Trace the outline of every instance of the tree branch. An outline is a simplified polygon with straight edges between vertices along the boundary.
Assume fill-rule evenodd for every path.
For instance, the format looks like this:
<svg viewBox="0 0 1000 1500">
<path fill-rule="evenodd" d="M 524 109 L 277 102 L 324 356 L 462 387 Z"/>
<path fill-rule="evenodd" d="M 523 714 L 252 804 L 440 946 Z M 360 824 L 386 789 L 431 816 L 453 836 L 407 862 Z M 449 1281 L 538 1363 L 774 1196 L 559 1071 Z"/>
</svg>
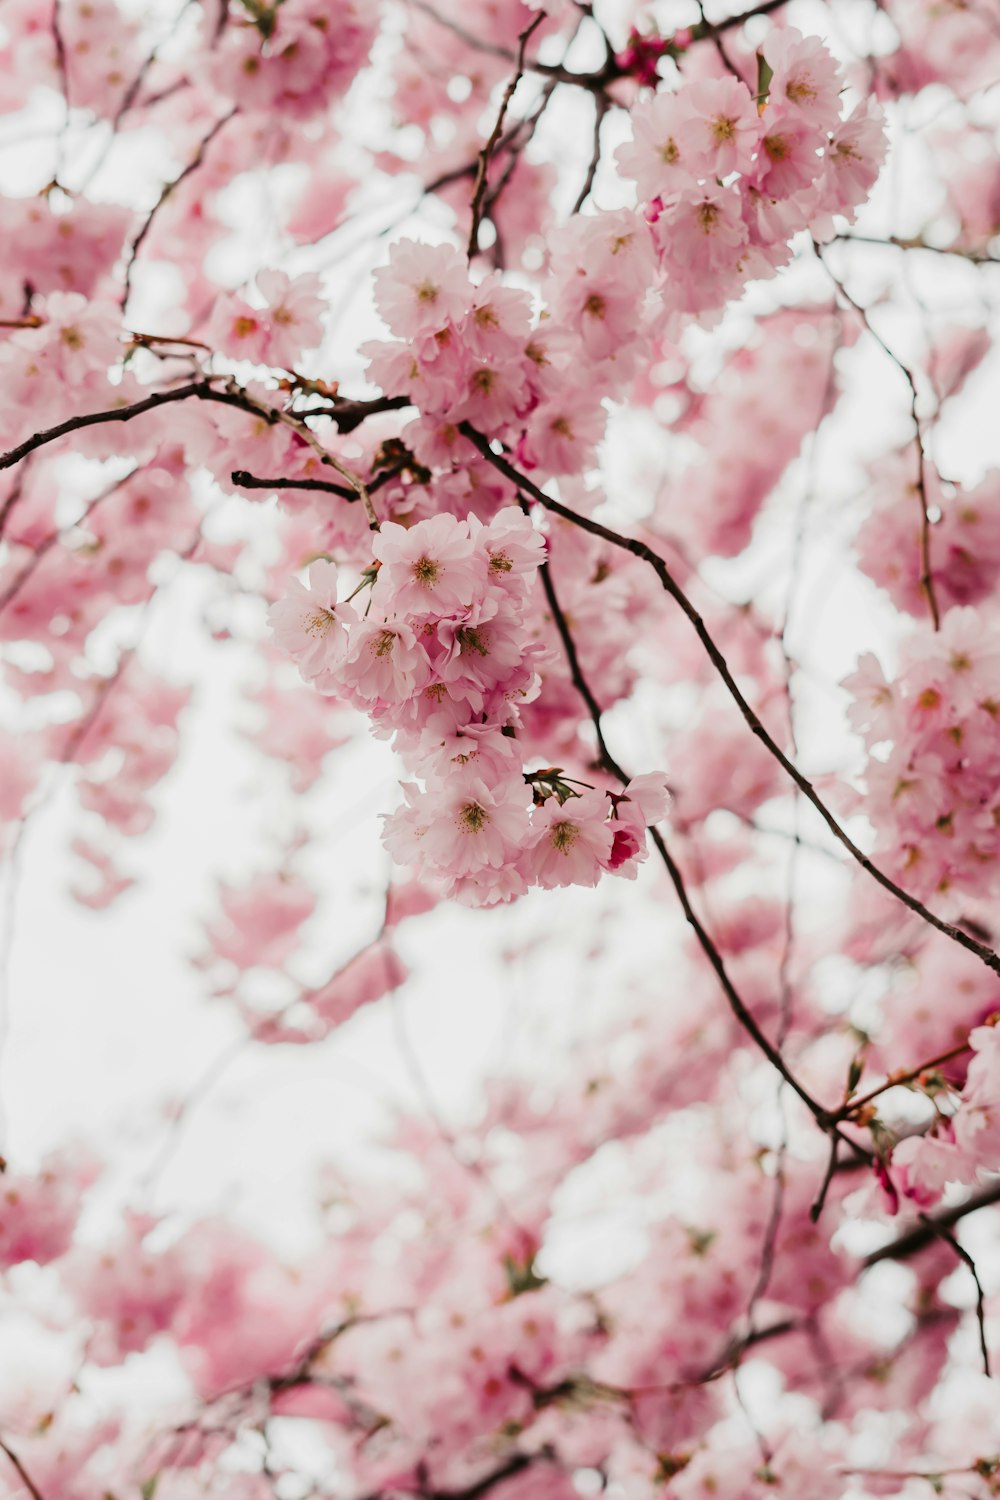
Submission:
<svg viewBox="0 0 1000 1500">
<path fill-rule="evenodd" d="M 923 1215 L 920 1223 L 867 1255 L 863 1262 L 864 1269 L 885 1260 L 905 1259 L 924 1249 L 938 1237 L 941 1230 L 950 1228 L 968 1215 L 1000 1202 L 1000 1177 L 978 1192 L 960 1202 L 933 1215 Z"/>
<path fill-rule="evenodd" d="M 216 121 L 201 141 L 194 157 L 173 180 L 164 185 L 160 195 L 128 248 L 120 306 L 125 309 L 130 295 L 132 274 L 139 251 L 160 211 L 167 200 L 187 177 L 197 170 L 204 160 L 205 155 L 212 142 L 224 127 L 237 113 L 238 105 L 233 105 L 230 110 Z"/>
<path fill-rule="evenodd" d="M 806 776 L 785 755 L 740 690 L 722 654 L 710 634 L 703 619 L 674 578 L 664 558 L 639 539 L 623 535 L 589 517 L 575 511 L 550 496 L 519 471 L 501 454 L 495 453 L 488 439 L 466 421 L 458 427 L 488 462 L 550 512 L 628 552 L 651 565 L 665 591 L 673 598 L 691 623 L 705 651 L 739 709 L 747 725 L 818 812 L 834 837 L 873 879 L 925 922 L 980 959 L 993 972 L 1000 975 L 1000 957 L 990 948 L 939 917 L 914 896 L 899 886 L 864 854 L 838 822 Z"/>
<path fill-rule="evenodd" d="M 107 410 L 76 415 L 50 428 L 39 431 L 19 445 L 0 456 L 0 471 L 11 467 L 36 450 L 74 432 L 96 425 L 129 421 L 160 406 L 193 398 L 225 404 L 258 416 L 263 415 L 270 424 L 282 420 L 280 409 L 258 402 L 234 389 L 219 390 L 208 382 L 221 377 L 208 377 L 202 380 L 156 392 L 138 401 Z M 411 405 L 409 398 L 378 398 L 372 401 L 346 401 L 332 406 L 329 412 L 311 412 L 303 415 L 328 415 L 341 433 L 351 432 L 370 415 Z M 292 414 L 297 424 L 303 420 L 302 416 Z"/>
<path fill-rule="evenodd" d="M 720 952 L 694 910 L 682 875 L 658 829 L 650 827 L 648 831 L 673 884 L 685 916 L 716 976 L 736 1019 L 787 1083 L 805 1104 L 822 1128 L 834 1130 L 834 1149 L 840 1133 L 828 1112 L 814 1099 L 789 1070 L 780 1052 L 765 1035 L 733 984 Z M 543 588 L 567 657 L 572 681 L 586 705 L 595 729 L 601 759 L 605 767 L 625 785 L 631 778 L 610 753 L 603 734 L 600 707 L 582 671 L 572 634 L 558 600 L 549 565 L 546 561 L 539 570 Z M 521 499 L 522 509 L 528 510 L 526 503 Z"/>
<path fill-rule="evenodd" d="M 471 209 L 472 215 L 467 254 L 470 262 L 478 250 L 478 243 L 489 164 L 493 151 L 501 135 L 507 110 L 512 97 L 524 74 L 526 46 L 533 33 L 545 18 L 545 12 L 540 10 L 520 34 L 515 71 L 504 92 L 494 126 L 480 154 L 473 192 Z"/>
<path fill-rule="evenodd" d="M 15 1470 L 31 1496 L 33 1500 L 44 1500 L 44 1497 L 26 1470 L 20 1459 L 1 1437 L 0 1440 L 0 1449 L 5 1455 Z"/>
</svg>

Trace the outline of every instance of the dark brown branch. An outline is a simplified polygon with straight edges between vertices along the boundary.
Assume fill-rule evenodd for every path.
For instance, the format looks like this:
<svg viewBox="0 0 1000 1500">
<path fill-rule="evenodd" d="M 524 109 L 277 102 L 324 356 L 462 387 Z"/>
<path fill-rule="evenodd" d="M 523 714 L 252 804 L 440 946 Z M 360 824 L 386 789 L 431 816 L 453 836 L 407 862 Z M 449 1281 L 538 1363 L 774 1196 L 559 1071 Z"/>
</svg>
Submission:
<svg viewBox="0 0 1000 1500">
<path fill-rule="evenodd" d="M 571 681 L 585 703 L 596 733 L 600 761 L 624 786 L 631 778 L 616 761 L 608 748 L 603 732 L 602 711 L 581 668 L 575 642 L 558 599 L 551 573 L 551 565 L 547 561 L 539 567 L 539 575 L 553 621 L 563 646 L 570 672 Z M 522 509 L 528 511 L 527 503 L 519 496 Z"/>
<path fill-rule="evenodd" d="M 478 244 L 489 165 L 492 154 L 500 138 L 508 106 L 524 74 L 526 46 L 533 33 L 545 18 L 545 11 L 539 11 L 520 35 L 515 72 L 506 86 L 493 129 L 481 152 L 474 185 L 471 209 L 471 223 L 467 254 L 470 262 L 478 250 Z"/>
<path fill-rule="evenodd" d="M 601 133 L 604 120 L 610 108 L 610 102 L 605 94 L 596 94 L 594 102 L 595 106 L 595 115 L 593 131 L 593 146 L 591 158 L 583 184 L 571 212 L 575 214 L 580 212 L 591 193 L 600 163 L 601 155 Z"/>
<path fill-rule="evenodd" d="M 884 1260 L 905 1259 L 923 1250 L 939 1236 L 940 1230 L 949 1229 L 965 1217 L 982 1209 L 1000 1202 L 1000 1179 L 996 1179 L 978 1192 L 960 1202 L 933 1215 L 922 1215 L 920 1223 L 867 1255 L 863 1263 L 865 1269 Z"/>
<path fill-rule="evenodd" d="M 921 1213 L 919 1217 L 935 1236 L 943 1240 L 968 1269 L 974 1284 L 976 1295 L 976 1311 L 980 1349 L 985 1373 L 987 1377 L 991 1376 L 990 1359 L 985 1328 L 985 1299 L 983 1287 L 973 1258 L 950 1230 L 928 1215 Z"/>
<path fill-rule="evenodd" d="M 276 477 L 272 478 L 255 476 L 247 471 L 237 470 L 230 474 L 232 483 L 243 489 L 268 490 L 291 489 L 330 492 L 350 502 L 355 502 L 358 498 L 356 493 L 347 488 L 328 481 L 306 478 Z"/>
<path fill-rule="evenodd" d="M 215 391 L 202 381 L 176 387 L 169 390 L 155 392 L 142 400 L 110 410 L 80 414 L 50 428 L 39 431 L 19 445 L 0 456 L 0 471 L 11 467 L 34 451 L 76 431 L 92 426 L 116 422 L 126 422 L 158 407 L 191 398 L 221 400 L 227 404 L 242 405 L 221 391 Z"/>
<path fill-rule="evenodd" d="M 7 1444 L 4 1440 L 0 1438 L 0 1449 L 5 1455 L 32 1497 L 32 1500 L 44 1500 L 44 1497 L 26 1470 L 23 1464 L 17 1455 Z"/>
<path fill-rule="evenodd" d="M 830 1151 L 826 1169 L 816 1198 L 810 1207 L 809 1215 L 812 1223 L 818 1222 L 824 1206 L 827 1194 L 838 1164 L 838 1150 L 839 1142 L 836 1134 L 831 1134 Z"/>
<path fill-rule="evenodd" d="M 673 859 L 659 830 L 651 826 L 649 833 L 673 884 L 685 916 L 717 977 L 735 1017 L 785 1081 L 803 1102 L 823 1129 L 831 1128 L 830 1115 L 808 1092 L 789 1070 L 781 1054 L 766 1036 L 732 984 L 721 955 L 694 910 L 687 892 L 681 872 Z"/>
<path fill-rule="evenodd" d="M 917 466 L 915 479 L 916 491 L 921 513 L 920 547 L 921 563 L 920 584 L 926 597 L 934 631 L 940 630 L 940 613 L 934 588 L 930 551 L 930 519 L 926 477 L 927 461 L 922 428 L 917 408 L 918 396 L 916 381 L 912 371 L 878 333 L 872 325 L 867 310 L 858 303 L 846 289 L 843 282 L 828 265 L 822 253 L 822 248 L 814 239 L 813 244 L 818 258 L 843 299 L 857 314 L 866 330 L 902 374 L 909 388 L 911 417 L 913 424 Z"/>
<path fill-rule="evenodd" d="M 353 400 L 336 398 L 329 412 L 324 414 L 330 416 L 341 435 L 352 432 L 371 416 L 386 412 L 408 408 L 413 404 L 408 396 L 391 397 L 383 396 L 366 400 Z"/>
<path fill-rule="evenodd" d="M 478 1481 L 460 1490 L 429 1492 L 429 1500 L 478 1500 L 496 1485 L 528 1468 L 531 1464 L 541 1461 L 551 1461 L 551 1453 L 544 1449 L 537 1453 L 516 1453 L 502 1465 Z"/>
<path fill-rule="evenodd" d="M 673 884 L 684 914 L 716 976 L 734 1015 L 778 1072 L 805 1104 L 823 1129 L 834 1128 L 834 1150 L 838 1133 L 828 1112 L 805 1090 L 786 1065 L 780 1051 L 768 1039 L 743 1001 L 731 980 L 721 954 L 693 908 L 680 870 L 672 858 L 662 834 L 653 826 L 648 831 Z M 546 561 L 539 570 L 544 592 L 567 657 L 572 682 L 586 705 L 595 729 L 601 760 L 606 768 L 625 785 L 630 779 L 628 773 L 618 764 L 608 749 L 603 733 L 600 707 L 582 671 L 572 634 L 558 600 L 549 565 Z M 528 508 L 521 499 L 522 508 Z"/>
<path fill-rule="evenodd" d="M 455 1490 L 436 1490 L 429 1485 L 426 1469 L 418 1473 L 415 1484 L 410 1488 L 400 1485 L 397 1493 L 417 1495 L 422 1500 L 479 1500 L 497 1485 L 539 1462 L 554 1462 L 554 1456 L 551 1449 L 543 1448 L 533 1453 L 516 1452 L 494 1469 L 480 1479 L 461 1489 Z M 381 1490 L 369 1494 L 364 1500 L 385 1500 L 385 1491 Z"/>
<path fill-rule="evenodd" d="M 880 1085 L 860 1097 L 846 1101 L 837 1113 L 839 1118 L 846 1118 L 851 1115 L 885 1092 L 895 1087 L 904 1085 L 917 1079 L 923 1074 L 935 1069 L 942 1064 L 958 1057 L 971 1050 L 968 1040 L 909 1070 L 891 1075 Z"/>
<path fill-rule="evenodd" d="M 181 184 L 185 180 L 199 168 L 211 143 L 237 112 L 239 105 L 234 105 L 230 110 L 216 121 L 201 141 L 193 158 L 172 181 L 164 185 L 159 197 L 153 206 L 127 250 L 123 289 L 119 305 L 125 309 L 131 290 L 131 277 L 139 251 L 163 205 Z"/>
<path fill-rule="evenodd" d="M 578 513 L 542 491 L 532 480 L 518 471 L 504 455 L 495 452 L 485 436 L 465 421 L 458 427 L 490 464 L 550 512 L 646 562 L 655 572 L 666 592 L 673 598 L 692 625 L 702 645 L 754 736 L 762 743 L 821 816 L 831 833 L 861 867 L 880 885 L 925 922 L 980 959 L 993 972 L 1000 975 L 1000 958 L 993 950 L 935 914 L 917 898 L 900 887 L 865 855 L 838 822 L 806 776 L 789 760 L 759 718 L 739 688 L 723 656 L 706 627 L 702 617 L 675 580 L 664 558 L 639 539 L 625 536 L 583 514 Z"/>
<path fill-rule="evenodd" d="M 601 68 L 590 72 L 577 71 L 562 64 L 543 63 L 536 59 L 525 59 L 523 70 L 544 76 L 562 84 L 580 87 L 595 92 L 602 92 L 610 85 L 627 75 L 612 54 Z M 763 0 L 763 3 L 716 22 L 700 22 L 689 28 L 692 42 L 715 39 L 729 31 L 737 29 L 753 18 L 769 14 L 786 4 L 788 0 Z M 473 49 L 514 62 L 517 56 L 511 49 L 486 40 L 437 11 L 427 0 L 409 0 L 412 4 L 446 28 Z"/>
<path fill-rule="evenodd" d="M 1000 265 L 1000 257 L 992 256 L 987 253 L 954 246 L 939 246 L 931 244 L 919 238 L 905 238 L 894 236 L 882 238 L 851 232 L 834 236 L 837 242 L 850 244 L 855 243 L 901 249 L 905 251 L 916 250 L 963 259 L 975 265 Z"/>
<path fill-rule="evenodd" d="M 269 408 L 233 390 L 218 390 L 205 379 L 156 392 L 136 402 L 108 410 L 74 416 L 50 428 L 38 432 L 19 445 L 0 456 L 0 471 L 13 466 L 34 451 L 76 431 L 95 425 L 128 421 L 160 406 L 193 398 L 228 405 L 275 423 L 283 419 L 279 408 Z M 379 412 L 409 406 L 409 398 L 378 398 L 372 401 L 348 401 L 334 404 L 329 411 L 308 413 L 304 415 L 328 415 L 342 433 L 352 431 L 369 416 Z M 300 422 L 302 415 L 292 414 Z"/>
<path fill-rule="evenodd" d="M 681 871 L 673 860 L 663 836 L 657 828 L 650 828 L 649 834 L 673 884 L 684 914 L 717 978 L 734 1016 L 784 1080 L 797 1094 L 823 1130 L 834 1130 L 834 1155 L 839 1137 L 859 1152 L 854 1143 L 843 1137 L 828 1112 L 802 1086 L 787 1066 L 779 1049 L 766 1038 L 729 976 L 723 957 L 691 904 Z M 583 671 L 570 626 L 557 596 L 549 562 L 543 562 L 537 572 L 567 658 L 571 681 L 588 709 L 597 739 L 601 762 L 623 785 L 632 779 L 608 750 L 601 719 L 601 708 Z M 519 495 L 522 510 L 529 510 L 524 498 Z"/>
<path fill-rule="evenodd" d="M 2 540 L 10 515 L 22 497 L 26 468 L 16 478 L 8 495 L 0 507 L 0 540 Z"/>
</svg>

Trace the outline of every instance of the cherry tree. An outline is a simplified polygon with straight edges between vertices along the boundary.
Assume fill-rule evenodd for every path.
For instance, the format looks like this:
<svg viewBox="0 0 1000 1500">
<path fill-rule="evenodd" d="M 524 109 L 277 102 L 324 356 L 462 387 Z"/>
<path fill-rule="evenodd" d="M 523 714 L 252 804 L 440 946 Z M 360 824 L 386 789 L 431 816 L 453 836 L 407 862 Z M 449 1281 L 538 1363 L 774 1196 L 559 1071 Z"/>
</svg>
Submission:
<svg viewBox="0 0 1000 1500">
<path fill-rule="evenodd" d="M 36 830 L 56 825 L 73 873 L 65 896 L 114 947 L 141 898 L 144 849 L 173 814 L 217 698 L 265 793 L 239 816 L 278 832 L 235 871 L 195 840 L 183 881 L 210 887 L 185 985 L 229 1030 L 221 1061 L 190 1045 L 184 1098 L 152 1101 L 160 1146 L 144 1179 L 75 1118 L 41 1159 L 23 1146 L 12 1106 L 0 1188 L 0 1493 L 12 1500 L 303 1500 L 309 1496 L 490 1500 L 976 1497 L 1000 1493 L 1000 1284 L 996 1208 L 1000 1197 L 1000 458 L 992 384 L 1000 235 L 1000 11 L 993 0 L 768 0 L 740 11 L 670 0 L 6 0 L 1 10 L 0 631 L 4 656 L 0 807 L 8 919 L 23 909 Z M 371 1023 L 369 1050 L 400 1048 L 416 1091 L 381 1119 L 378 1168 L 324 1140 L 298 1251 L 227 1211 L 158 1200 L 148 1189 L 230 1059 L 332 1057 Z M 473 1018 L 490 971 L 519 1046 L 492 1050 L 461 1109 L 442 1110 L 398 1009 L 410 986 L 456 975 Z M 371 863 L 328 859 L 322 826 L 331 794 L 352 803 Z M 358 768 L 390 766 L 383 805 L 366 806 Z M 10 985 L 12 922 L 3 955 L 6 1011 L 33 1004 Z M 46 1070 L 26 1084 L 58 1116 Z"/>
</svg>

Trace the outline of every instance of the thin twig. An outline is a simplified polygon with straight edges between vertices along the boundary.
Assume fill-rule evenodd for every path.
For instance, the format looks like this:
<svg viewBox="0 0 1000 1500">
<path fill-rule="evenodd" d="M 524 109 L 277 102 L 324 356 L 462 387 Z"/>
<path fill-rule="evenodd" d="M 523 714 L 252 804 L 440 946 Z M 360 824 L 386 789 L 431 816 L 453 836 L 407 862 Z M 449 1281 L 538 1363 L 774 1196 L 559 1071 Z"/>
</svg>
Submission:
<svg viewBox="0 0 1000 1500">
<path fill-rule="evenodd" d="M 914 428 L 914 439 L 917 461 L 915 484 L 921 515 L 920 542 L 921 571 L 919 581 L 926 597 L 934 631 L 940 630 L 940 613 L 934 587 L 930 550 L 930 509 L 928 500 L 926 474 L 927 460 L 922 427 L 918 412 L 918 392 L 915 377 L 911 370 L 873 327 L 867 310 L 854 299 L 824 258 L 821 246 L 814 240 L 814 247 L 821 264 L 844 299 L 859 316 L 865 329 L 902 374 L 908 385 L 910 397 L 910 413 Z"/>
<path fill-rule="evenodd" d="M 856 243 L 901 249 L 905 251 L 916 250 L 963 259 L 975 265 L 1000 265 L 1000 258 L 987 253 L 955 246 L 938 246 L 917 238 L 905 238 L 894 236 L 882 238 L 853 232 L 837 234 L 834 238 L 838 243 Z"/>
<path fill-rule="evenodd" d="M 207 377 L 201 380 L 157 392 L 138 401 L 107 410 L 76 415 L 50 428 L 39 431 L 14 448 L 0 455 L 0 471 L 12 467 L 33 452 L 76 431 L 95 425 L 129 421 L 160 406 L 189 399 L 200 399 L 227 405 L 264 418 L 271 424 L 282 420 L 279 409 L 250 397 L 232 382 L 223 391 L 208 382 L 221 377 Z M 304 414 L 329 416 L 341 433 L 351 432 L 370 415 L 410 405 L 409 398 L 377 398 L 371 401 L 353 401 L 335 402 L 328 410 Z M 303 415 L 296 415 L 296 424 L 303 421 Z"/>
<path fill-rule="evenodd" d="M 601 155 L 601 133 L 604 120 L 611 106 L 606 95 L 598 94 L 594 98 L 595 114 L 593 130 L 593 146 L 591 158 L 583 184 L 571 211 L 573 215 L 580 212 L 591 193 L 600 163 Z"/>
<path fill-rule="evenodd" d="M 802 1086 L 788 1068 L 780 1052 L 768 1039 L 743 1001 L 731 980 L 720 952 L 692 906 L 680 869 L 675 863 L 659 830 L 651 826 L 649 833 L 673 884 L 684 914 L 717 978 L 734 1015 L 782 1077 L 803 1101 L 823 1129 L 831 1128 L 832 1122 L 828 1113 Z M 548 561 L 539 570 L 544 592 L 567 657 L 572 682 L 586 705 L 595 729 L 601 759 L 605 767 L 625 786 L 631 778 L 610 753 L 603 732 L 600 706 L 582 671 L 572 634 L 557 597 Z M 526 502 L 519 496 L 522 509 L 527 509 Z"/>
<path fill-rule="evenodd" d="M 380 523 L 374 509 L 367 486 L 356 472 L 324 447 L 316 435 L 303 419 L 282 408 L 271 407 L 266 402 L 260 402 L 233 381 L 229 381 L 226 388 L 229 393 L 238 397 L 244 408 L 262 415 L 268 422 L 277 421 L 298 435 L 310 448 L 323 465 L 331 467 L 343 477 L 361 502 L 367 516 L 370 530 L 379 531 Z"/>
<path fill-rule="evenodd" d="M 528 25 L 520 34 L 515 73 L 507 84 L 493 129 L 481 152 L 473 192 L 471 209 L 472 215 L 467 255 L 470 262 L 477 252 L 480 227 L 490 159 L 501 135 L 508 106 L 524 74 L 525 62 L 525 50 L 530 37 L 545 18 L 545 11 L 539 11 Z"/>
<path fill-rule="evenodd" d="M 966 1041 L 907 1071 L 891 1075 L 880 1085 L 858 1098 L 847 1101 L 837 1113 L 839 1118 L 846 1118 L 885 1092 L 895 1087 L 904 1085 L 918 1078 L 924 1073 L 971 1050 L 970 1042 Z"/>
<path fill-rule="evenodd" d="M 659 830 L 651 826 L 649 832 L 671 879 L 685 916 L 716 975 L 736 1018 L 782 1077 L 805 1104 L 822 1128 L 829 1128 L 829 1113 L 814 1099 L 789 1070 L 781 1054 L 762 1031 L 754 1016 L 744 1003 L 733 985 L 721 956 L 693 908 L 680 871 L 673 859 Z"/>
<path fill-rule="evenodd" d="M 0 1439 L 0 1449 L 6 1456 L 34 1500 L 44 1500 L 44 1497 L 26 1470 L 23 1464 L 17 1455 L 1 1437 Z"/>
<path fill-rule="evenodd" d="M 127 250 L 123 289 L 119 305 L 124 309 L 130 296 L 132 274 L 139 251 L 157 216 L 167 200 L 183 182 L 200 167 L 211 143 L 237 112 L 239 106 L 235 105 L 216 121 L 201 141 L 193 158 L 172 181 L 165 184 L 159 196 Z"/>
<path fill-rule="evenodd" d="M 825 1204 L 827 1194 L 838 1164 L 838 1147 L 839 1143 L 836 1135 L 831 1135 L 830 1150 L 826 1169 L 816 1198 L 810 1207 L 809 1216 L 812 1223 L 818 1222 Z"/>
<path fill-rule="evenodd" d="M 979 1341 L 984 1370 L 987 1377 L 991 1376 L 990 1359 L 985 1329 L 985 1300 L 983 1287 L 973 1258 L 952 1232 L 939 1221 L 926 1214 L 920 1213 L 919 1217 L 922 1223 L 926 1225 L 934 1236 L 943 1240 L 967 1267 L 973 1280 L 976 1293 L 976 1310 Z"/>
<path fill-rule="evenodd" d="M 867 1268 L 884 1260 L 904 1259 L 922 1250 L 934 1240 L 940 1228 L 949 1228 L 967 1216 L 984 1208 L 1000 1202 L 1000 1178 L 961 1202 L 941 1211 L 935 1215 L 922 1215 L 920 1223 L 867 1255 L 862 1264 Z"/>
</svg>

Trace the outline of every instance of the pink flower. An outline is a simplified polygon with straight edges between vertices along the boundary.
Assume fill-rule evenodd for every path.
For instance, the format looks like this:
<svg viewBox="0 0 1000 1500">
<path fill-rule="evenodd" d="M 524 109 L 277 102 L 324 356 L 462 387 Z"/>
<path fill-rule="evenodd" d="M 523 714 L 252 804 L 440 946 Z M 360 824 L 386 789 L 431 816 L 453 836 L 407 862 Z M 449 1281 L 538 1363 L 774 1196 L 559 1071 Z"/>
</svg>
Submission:
<svg viewBox="0 0 1000 1500">
<path fill-rule="evenodd" d="M 264 299 L 269 323 L 268 363 L 286 368 L 294 368 L 303 351 L 317 347 L 321 341 L 323 332 L 322 318 L 325 307 L 319 276 L 312 273 L 292 278 L 277 269 L 258 272 L 256 279 L 257 286 Z"/>
<path fill-rule="evenodd" d="M 313 682 L 332 672 L 341 662 L 347 649 L 346 625 L 356 619 L 356 612 L 349 603 L 337 604 L 337 568 L 333 562 L 320 559 L 311 564 L 308 573 L 309 589 L 294 578 L 289 579 L 285 595 L 271 606 L 269 619 L 277 645 L 295 660 L 304 679 Z"/>
<path fill-rule="evenodd" d="M 493 361 L 509 358 L 518 353 L 529 336 L 531 323 L 531 297 L 527 292 L 504 284 L 499 273 L 493 271 L 474 289 L 463 328 L 463 343 L 476 358 Z"/>
<path fill-rule="evenodd" d="M 467 609 L 485 591 L 486 569 L 475 555 L 468 525 L 445 511 L 408 528 L 388 521 L 373 539 L 372 550 L 381 565 L 372 598 L 384 609 L 419 618 Z"/>
<path fill-rule="evenodd" d="M 595 450 L 604 435 L 609 412 L 598 392 L 581 392 L 575 381 L 567 380 L 562 390 L 554 381 L 549 388 L 550 396 L 530 413 L 516 452 L 521 468 L 531 470 L 539 468 L 553 475 L 579 474 L 594 461 Z"/>
<path fill-rule="evenodd" d="M 607 820 L 610 805 L 604 792 L 591 791 L 561 804 L 553 795 L 532 815 L 533 841 L 520 866 L 533 882 L 545 888 L 574 884 L 594 886 L 611 859 L 613 832 Z"/>
<path fill-rule="evenodd" d="M 818 37 L 805 37 L 793 27 L 773 28 L 760 49 L 773 72 L 769 88 L 768 108 L 765 112 L 765 127 L 769 126 L 769 114 L 772 107 L 795 112 L 812 125 L 825 132 L 834 128 L 840 118 L 840 96 L 843 80 L 834 58 Z"/>
<path fill-rule="evenodd" d="M 514 863 L 529 834 L 528 806 L 529 794 L 519 773 L 491 787 L 477 777 L 462 776 L 422 793 L 411 787 L 406 789 L 409 807 L 387 819 L 384 840 L 396 858 L 419 842 L 419 854 L 437 876 L 456 878 L 473 874 L 487 867 L 495 869 Z"/>
<path fill-rule="evenodd" d="M 538 567 L 545 559 L 545 542 L 543 536 L 533 527 L 531 519 L 518 507 L 509 506 L 499 510 L 487 527 L 471 515 L 468 522 L 474 549 L 485 565 L 485 574 L 491 587 L 523 597 L 527 585 L 535 575 Z"/>
<path fill-rule="evenodd" d="M 97 1178 L 99 1170 L 96 1162 L 84 1153 L 67 1151 L 47 1156 L 36 1173 L 5 1172 L 0 1179 L 0 1268 L 4 1269 L 29 1260 L 44 1265 L 63 1255 L 70 1246 L 85 1191 Z"/>
<path fill-rule="evenodd" d="M 441 680 L 460 691 L 471 688 L 474 696 L 503 682 L 512 676 L 519 664 L 530 656 L 519 622 L 500 609 L 495 595 L 462 615 L 439 623 L 437 635 L 439 651 L 434 658 L 435 669 Z"/>
<path fill-rule="evenodd" d="M 613 834 L 613 844 L 608 863 L 609 872 L 634 880 L 638 865 L 647 858 L 645 833 L 647 826 L 665 817 L 670 802 L 665 777 L 662 773 L 652 773 L 631 779 L 624 793 L 613 798 L 613 813 L 610 826 Z"/>
<path fill-rule="evenodd" d="M 443 244 L 432 246 L 405 239 L 391 246 L 388 266 L 377 269 L 374 274 L 376 307 L 391 331 L 405 340 L 439 329 L 449 321 L 459 322 L 469 305 L 472 290 L 465 260 L 453 246 Z"/>
<path fill-rule="evenodd" d="M 665 204 L 663 214 L 657 222 L 656 230 L 666 258 L 684 268 L 697 268 L 702 272 L 718 272 L 727 270 L 734 266 L 746 242 L 747 232 L 741 214 L 739 197 L 735 191 L 714 185 L 708 185 L 696 191 L 676 196 Z"/>
<path fill-rule="evenodd" d="M 468 371 L 462 396 L 454 406 L 451 415 L 455 421 L 464 420 L 479 428 L 502 428 L 512 423 L 529 406 L 527 379 L 527 371 L 524 364 L 509 361 L 501 364 L 481 363 Z"/>
<path fill-rule="evenodd" d="M 855 208 L 867 198 L 878 176 L 887 148 L 884 119 L 879 107 L 867 99 L 860 103 L 834 134 L 825 155 L 827 166 L 824 203 L 828 211 L 841 214 L 853 219 Z"/>
<path fill-rule="evenodd" d="M 399 703 L 409 699 L 427 683 L 430 671 L 426 654 L 419 645 L 412 629 L 402 621 L 390 623 L 371 620 L 362 622 L 351 631 L 349 653 L 344 665 L 351 670 L 340 673 L 344 688 L 356 701 Z"/>
<path fill-rule="evenodd" d="M 663 90 L 639 102 L 630 113 L 633 139 L 618 148 L 615 157 L 622 175 L 636 182 L 640 200 L 648 201 L 693 186 L 697 179 L 697 149 L 685 140 L 685 132 L 690 120 L 690 111 L 684 95 Z"/>
<path fill-rule="evenodd" d="M 749 170 L 761 131 L 761 124 L 749 90 L 743 82 L 731 77 L 704 79 L 685 86 L 681 95 L 687 117 L 679 126 L 679 138 L 687 160 L 694 159 L 696 175 L 702 179 L 728 176 L 732 172 Z"/>
<path fill-rule="evenodd" d="M 876 657 L 871 653 L 865 653 L 859 660 L 857 670 L 840 685 L 855 698 L 848 711 L 849 722 L 860 732 L 867 732 L 872 742 L 889 736 L 892 724 L 893 691 Z"/>
<path fill-rule="evenodd" d="M 324 303 L 319 293 L 320 281 L 317 275 L 305 275 L 293 278 L 278 270 L 266 270 L 257 274 L 257 287 L 265 302 L 264 307 L 255 307 L 238 295 L 222 296 L 217 301 L 204 333 L 205 340 L 234 358 L 293 369 L 305 349 L 317 346 L 321 340 Z"/>
<path fill-rule="evenodd" d="M 971 1032 L 969 1040 L 976 1054 L 969 1066 L 962 1102 L 953 1122 L 956 1141 L 974 1165 L 984 1171 L 994 1172 L 1000 1169 L 1000 1026 L 979 1026 Z"/>
<path fill-rule="evenodd" d="M 962 1152 L 956 1147 L 953 1129 L 948 1125 L 939 1128 L 933 1135 L 907 1137 L 893 1149 L 892 1164 L 901 1190 L 904 1196 L 922 1208 L 929 1208 L 939 1201 L 949 1182 L 968 1182 L 971 1175 L 969 1165 Z"/>
<path fill-rule="evenodd" d="M 783 198 L 810 187 L 822 173 L 823 165 L 817 153 L 826 138 L 812 124 L 790 112 L 779 112 L 772 115 L 769 110 L 761 138 L 757 168 L 754 178 L 762 193 L 771 198 Z"/>
</svg>

